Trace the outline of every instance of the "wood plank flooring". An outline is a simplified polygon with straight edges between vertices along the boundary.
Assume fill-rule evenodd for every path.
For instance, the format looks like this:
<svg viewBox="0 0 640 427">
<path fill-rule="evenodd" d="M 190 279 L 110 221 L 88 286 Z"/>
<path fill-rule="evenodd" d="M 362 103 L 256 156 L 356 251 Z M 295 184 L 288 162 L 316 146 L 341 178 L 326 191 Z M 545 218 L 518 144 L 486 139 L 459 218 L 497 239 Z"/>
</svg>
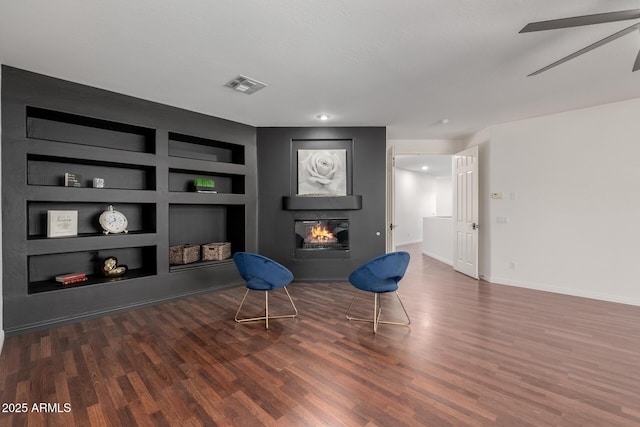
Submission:
<svg viewBox="0 0 640 427">
<path fill-rule="evenodd" d="M 605 302 L 478 282 L 453 272 L 450 267 L 420 254 L 418 246 L 409 246 L 413 259 L 399 292 L 412 319 L 411 327 L 381 325 L 374 336 L 371 324 L 347 321 L 344 316 L 354 290 L 348 283 L 296 283 L 288 287 L 301 315 L 295 319 L 273 320 L 266 332 L 263 323 L 236 324 L 232 319 L 245 289 L 240 287 L 6 339 L 0 361 L 0 394 L 4 412 L 0 413 L 0 426 L 394 426 L 640 426 L 640 307 Z M 392 295 L 383 295 L 383 317 L 401 320 L 402 311 Z M 373 296 L 362 294 L 354 313 L 368 316 L 372 313 Z M 253 293 L 246 314 L 258 314 L 263 301 L 262 294 Z M 271 296 L 272 312 L 288 309 L 283 292 Z M 26 413 L 15 413 L 15 404 L 27 403 Z"/>
</svg>

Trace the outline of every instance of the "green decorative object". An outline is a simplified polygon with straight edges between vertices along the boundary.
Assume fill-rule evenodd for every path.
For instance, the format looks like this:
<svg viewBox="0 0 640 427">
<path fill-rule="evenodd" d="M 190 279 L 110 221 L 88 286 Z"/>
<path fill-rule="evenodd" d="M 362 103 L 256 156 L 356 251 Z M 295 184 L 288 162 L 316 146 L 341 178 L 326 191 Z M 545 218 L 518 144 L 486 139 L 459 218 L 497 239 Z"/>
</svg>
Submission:
<svg viewBox="0 0 640 427">
<path fill-rule="evenodd" d="M 213 179 L 207 178 L 195 178 L 194 181 L 194 186 L 196 191 L 198 192 L 202 192 L 215 193 L 215 182 Z"/>
</svg>

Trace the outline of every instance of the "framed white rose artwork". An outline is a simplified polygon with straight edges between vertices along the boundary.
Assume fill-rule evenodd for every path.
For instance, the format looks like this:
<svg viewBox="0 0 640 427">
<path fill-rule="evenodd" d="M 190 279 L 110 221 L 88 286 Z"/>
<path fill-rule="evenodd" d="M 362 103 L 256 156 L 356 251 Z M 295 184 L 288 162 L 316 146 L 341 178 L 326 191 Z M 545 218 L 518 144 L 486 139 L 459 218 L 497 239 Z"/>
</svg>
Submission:
<svg viewBox="0 0 640 427">
<path fill-rule="evenodd" d="M 301 149 L 297 150 L 298 160 L 298 195 L 305 196 L 345 196 L 347 193 L 347 150 L 343 149 Z"/>
</svg>

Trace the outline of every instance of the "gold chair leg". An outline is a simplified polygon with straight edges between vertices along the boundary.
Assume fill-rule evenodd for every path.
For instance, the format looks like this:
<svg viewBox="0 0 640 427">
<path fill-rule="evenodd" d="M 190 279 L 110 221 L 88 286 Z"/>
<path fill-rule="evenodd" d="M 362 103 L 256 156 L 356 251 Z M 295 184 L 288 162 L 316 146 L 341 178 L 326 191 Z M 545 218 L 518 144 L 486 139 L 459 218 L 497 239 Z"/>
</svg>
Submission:
<svg viewBox="0 0 640 427">
<path fill-rule="evenodd" d="M 374 308 L 373 319 L 357 318 L 350 316 L 350 312 L 358 294 L 358 290 L 356 290 L 353 297 L 346 314 L 346 318 L 349 320 L 369 322 L 373 322 L 373 330 L 375 334 L 377 332 L 377 328 L 379 324 L 385 324 L 401 326 L 410 326 L 410 318 L 402 301 L 397 291 L 395 291 L 396 296 L 398 299 L 405 315 L 407 319 L 407 322 L 400 322 L 384 321 L 380 320 L 381 315 L 382 307 L 381 301 L 379 293 L 374 293 Z"/>
<path fill-rule="evenodd" d="M 269 315 L 269 308 L 268 297 L 269 291 L 265 291 L 265 316 L 258 317 L 244 318 L 237 318 L 240 312 L 250 289 L 247 289 L 238 309 L 234 318 L 237 323 L 241 323 L 254 321 L 265 320 L 265 329 L 269 329 L 269 319 L 284 318 L 293 318 L 297 316 L 298 312 L 296 307 L 286 287 L 282 289 L 284 289 L 292 306 L 294 310 L 293 314 L 280 315 L 272 316 Z"/>
<path fill-rule="evenodd" d="M 267 291 L 265 291 L 265 329 L 268 329 L 269 325 L 269 315 L 268 296 L 269 292 Z"/>
<path fill-rule="evenodd" d="M 243 320 L 239 320 L 238 317 L 239 314 L 247 296 L 249 291 L 248 287 L 238 308 L 234 318 L 236 322 L 240 323 Z"/>
</svg>

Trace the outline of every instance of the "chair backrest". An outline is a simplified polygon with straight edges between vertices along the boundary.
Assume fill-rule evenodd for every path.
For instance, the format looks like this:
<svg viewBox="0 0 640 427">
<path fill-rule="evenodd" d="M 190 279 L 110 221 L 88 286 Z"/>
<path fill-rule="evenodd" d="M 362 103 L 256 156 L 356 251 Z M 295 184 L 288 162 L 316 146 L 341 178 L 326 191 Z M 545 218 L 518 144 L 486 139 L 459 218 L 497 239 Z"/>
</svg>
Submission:
<svg viewBox="0 0 640 427">
<path fill-rule="evenodd" d="M 247 283 L 247 287 L 252 289 L 265 290 L 276 289 L 288 285 L 293 279 L 293 274 L 284 266 L 268 258 L 258 254 L 245 252 L 238 252 L 233 255 L 233 259 L 237 267 L 240 274 Z"/>
<path fill-rule="evenodd" d="M 357 287 L 361 289 L 377 292 L 382 291 L 391 291 L 397 289 L 397 284 L 404 276 L 410 260 L 410 256 L 408 252 L 402 251 L 396 251 L 373 258 L 353 271 L 349 277 L 349 281 Z"/>
<path fill-rule="evenodd" d="M 410 256 L 408 252 L 402 251 L 396 251 L 376 257 L 364 264 L 375 276 L 381 279 L 396 278 L 399 280 L 403 277 L 410 261 Z"/>
</svg>

